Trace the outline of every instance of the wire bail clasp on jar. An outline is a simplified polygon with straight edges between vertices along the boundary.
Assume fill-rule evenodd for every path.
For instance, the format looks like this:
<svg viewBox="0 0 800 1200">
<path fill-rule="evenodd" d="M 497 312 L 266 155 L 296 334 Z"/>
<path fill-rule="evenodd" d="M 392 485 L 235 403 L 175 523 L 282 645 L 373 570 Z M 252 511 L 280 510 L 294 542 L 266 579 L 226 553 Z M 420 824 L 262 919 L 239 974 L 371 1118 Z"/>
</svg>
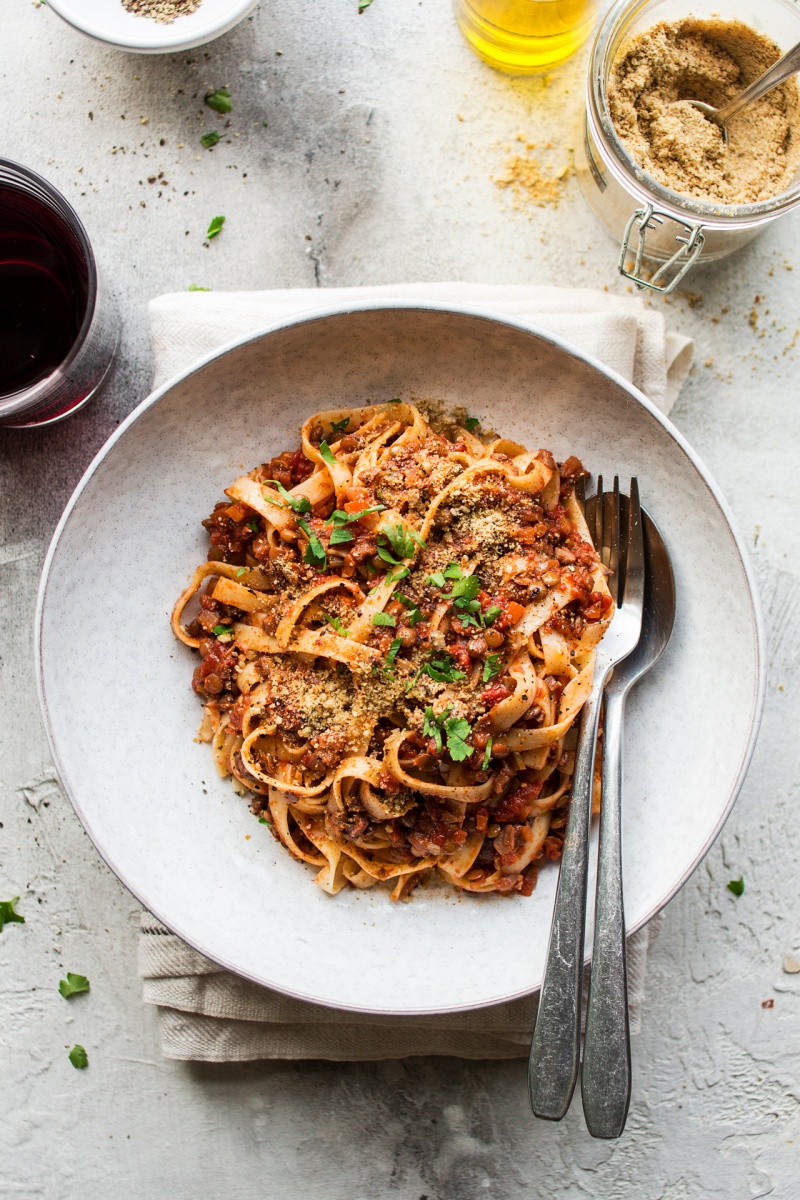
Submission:
<svg viewBox="0 0 800 1200">
<path fill-rule="evenodd" d="M 618 267 L 620 274 L 635 283 L 639 291 L 647 288 L 663 294 L 671 292 L 692 267 L 701 254 L 705 241 L 701 226 L 682 221 L 666 212 L 655 209 L 652 204 L 645 208 L 637 209 L 628 220 L 623 237 Z M 683 230 L 683 235 L 676 234 L 675 239 L 679 247 L 658 269 L 648 280 L 640 274 L 648 230 L 655 231 L 666 220 L 672 221 Z M 639 225 L 633 270 L 626 269 L 626 260 L 630 252 L 630 239 L 635 225 Z M 681 262 L 675 274 L 664 283 L 658 283 L 668 275 L 669 269 Z"/>
</svg>

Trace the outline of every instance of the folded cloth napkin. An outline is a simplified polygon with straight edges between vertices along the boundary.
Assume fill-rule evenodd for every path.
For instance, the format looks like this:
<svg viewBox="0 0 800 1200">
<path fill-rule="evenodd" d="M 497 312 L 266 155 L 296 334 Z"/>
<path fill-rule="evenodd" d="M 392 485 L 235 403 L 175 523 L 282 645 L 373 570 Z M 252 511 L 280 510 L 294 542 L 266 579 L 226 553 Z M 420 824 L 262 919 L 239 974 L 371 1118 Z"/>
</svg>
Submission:
<svg viewBox="0 0 800 1200">
<path fill-rule="evenodd" d="M 527 1055 L 538 997 L 532 996 L 474 1011 L 425 1017 L 383 1017 L 346 1012 L 294 999 L 254 984 L 224 970 L 189 947 L 149 914 L 141 914 L 140 964 L 145 1002 L 159 1007 L 163 1054 L 169 1058 L 213 1062 L 277 1059 L 371 1060 L 426 1055 L 444 1055 L 475 1059 L 515 1058 Z M 394 285 L 370 288 L 305 289 L 242 293 L 184 293 L 161 296 L 150 303 L 150 323 L 156 363 L 155 387 L 225 343 L 280 321 L 329 305 L 387 300 L 405 300 L 475 306 L 509 316 L 559 335 L 602 361 L 638 387 L 666 414 L 671 408 L 692 364 L 692 341 L 666 331 L 662 314 L 645 307 L 640 300 L 584 289 L 451 283 Z M 648 949 L 660 926 L 660 917 L 628 940 L 629 995 L 632 1033 L 640 1030 Z"/>
</svg>

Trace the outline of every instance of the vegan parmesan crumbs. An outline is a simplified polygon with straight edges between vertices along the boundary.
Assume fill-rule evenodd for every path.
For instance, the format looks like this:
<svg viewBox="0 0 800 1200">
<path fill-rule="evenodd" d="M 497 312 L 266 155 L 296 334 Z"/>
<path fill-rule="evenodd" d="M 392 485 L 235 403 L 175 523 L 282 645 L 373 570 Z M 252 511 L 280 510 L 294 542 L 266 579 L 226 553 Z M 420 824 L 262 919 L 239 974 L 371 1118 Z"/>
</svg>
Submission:
<svg viewBox="0 0 800 1200">
<path fill-rule="evenodd" d="M 149 18 L 159 23 L 166 24 L 171 24 L 179 17 L 193 14 L 200 6 L 202 0 L 122 0 L 123 7 L 129 12 L 135 15 Z"/>
<path fill-rule="evenodd" d="M 568 180 L 574 169 L 571 161 L 563 165 L 553 174 L 548 175 L 543 169 L 538 159 L 531 155 L 513 154 L 506 160 L 503 172 L 494 178 L 494 182 L 499 188 L 511 190 L 517 201 L 522 200 L 530 202 L 539 207 L 557 206 Z"/>
<path fill-rule="evenodd" d="M 687 19 L 673 23 L 663 22 L 633 37 L 614 65 L 609 83 L 609 110 L 618 135 L 633 160 L 660 184 L 686 196 L 733 205 L 754 203 L 777 195 L 789 187 L 800 161 L 800 97 L 795 79 L 791 79 L 747 107 L 729 122 L 727 148 L 720 129 L 689 103 L 693 99 L 717 107 L 735 97 L 777 60 L 781 53 L 776 43 L 739 21 Z"/>
</svg>

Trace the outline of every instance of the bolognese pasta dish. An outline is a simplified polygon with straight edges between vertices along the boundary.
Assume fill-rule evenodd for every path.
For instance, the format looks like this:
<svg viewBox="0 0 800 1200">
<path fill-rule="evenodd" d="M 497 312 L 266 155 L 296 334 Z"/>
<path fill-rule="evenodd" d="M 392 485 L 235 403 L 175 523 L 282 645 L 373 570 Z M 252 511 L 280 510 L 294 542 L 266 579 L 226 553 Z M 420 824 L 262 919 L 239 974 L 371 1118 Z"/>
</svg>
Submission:
<svg viewBox="0 0 800 1200">
<path fill-rule="evenodd" d="M 177 638 L 200 653 L 192 685 L 205 706 L 200 738 L 211 743 L 218 769 L 251 795 L 252 810 L 291 854 L 316 868 L 316 883 L 328 893 L 390 881 L 392 899 L 404 899 L 428 872 L 467 892 L 532 893 L 539 864 L 561 854 L 574 760 L 575 720 L 591 688 L 596 647 L 612 616 L 612 598 L 574 490 L 584 470 L 575 456 L 558 465 L 551 454 L 480 432 L 478 419 L 464 417 L 460 424 L 429 423 L 411 403 L 396 402 L 317 413 L 302 426 L 301 444 L 235 480 L 203 524 L 210 535 L 210 552 L 173 608 L 172 627 Z"/>
</svg>

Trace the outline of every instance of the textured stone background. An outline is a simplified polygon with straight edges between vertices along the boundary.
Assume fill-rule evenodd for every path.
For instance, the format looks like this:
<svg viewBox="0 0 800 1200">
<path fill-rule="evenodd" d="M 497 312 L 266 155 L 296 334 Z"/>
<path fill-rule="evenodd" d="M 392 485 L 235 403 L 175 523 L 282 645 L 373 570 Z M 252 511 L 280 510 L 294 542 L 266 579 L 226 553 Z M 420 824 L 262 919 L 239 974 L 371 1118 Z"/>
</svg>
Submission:
<svg viewBox="0 0 800 1200">
<path fill-rule="evenodd" d="M 310 1200 L 469 1200 L 473 1197 L 661 1200 L 799 1198 L 800 976 L 782 972 L 783 955 L 800 938 L 797 800 L 799 562 L 795 495 L 800 441 L 797 388 L 800 269 L 793 272 L 800 218 L 790 214 L 733 259 L 698 272 L 666 308 L 670 325 L 697 338 L 697 366 L 673 415 L 723 486 L 749 543 L 760 579 L 770 639 L 769 683 L 763 732 L 744 791 L 720 841 L 674 903 L 652 957 L 644 1033 L 635 1046 L 636 1076 L 629 1127 L 617 1145 L 591 1141 L 577 1104 L 559 1127 L 535 1123 L 528 1114 L 524 1065 L 425 1060 L 369 1065 L 275 1064 L 210 1068 L 164 1062 L 157 1047 L 155 1014 L 141 1005 L 135 963 L 137 906 L 99 860 L 54 782 L 31 679 L 31 625 L 36 584 L 46 544 L 69 494 L 94 452 L 149 388 L 151 369 L 145 308 L 148 297 L 195 283 L 216 289 L 453 279 L 625 287 L 614 271 L 615 248 L 585 207 L 573 178 L 556 210 L 514 205 L 493 183 L 517 134 L 554 145 L 541 156 L 551 168 L 566 162 L 581 109 L 582 67 L 575 63 L 550 80 L 512 81 L 482 66 L 458 37 L 446 0 L 379 0 L 359 18 L 355 0 L 318 0 L 312 5 L 266 3 L 226 38 L 190 54 L 151 59 L 107 51 L 78 35 L 41 4 L 2 0 L 3 153 L 46 173 L 78 208 L 109 271 L 123 314 L 123 344 L 110 386 L 87 411 L 47 432 L 0 432 L 2 483 L 3 696 L 0 897 L 17 894 L 28 922 L 0 933 L 2 1089 L 0 1197 L 100 1200 L 123 1193 L 139 1199 L 272 1196 Z M 207 153 L 197 138 L 221 123 L 201 102 L 207 89 L 228 83 L 235 102 L 227 141 Z M 55 989 L 66 969 L 89 974 L 93 992 L 66 1004 Z M 78 1040 L 89 1049 L 91 1068 L 76 1073 L 64 1048 Z M 228 216 L 224 233 L 207 247 L 203 231 L 218 212 Z M 736 646 L 709 645 L 707 670 Z M 724 886 L 741 873 L 747 888 L 738 900 Z"/>
</svg>

